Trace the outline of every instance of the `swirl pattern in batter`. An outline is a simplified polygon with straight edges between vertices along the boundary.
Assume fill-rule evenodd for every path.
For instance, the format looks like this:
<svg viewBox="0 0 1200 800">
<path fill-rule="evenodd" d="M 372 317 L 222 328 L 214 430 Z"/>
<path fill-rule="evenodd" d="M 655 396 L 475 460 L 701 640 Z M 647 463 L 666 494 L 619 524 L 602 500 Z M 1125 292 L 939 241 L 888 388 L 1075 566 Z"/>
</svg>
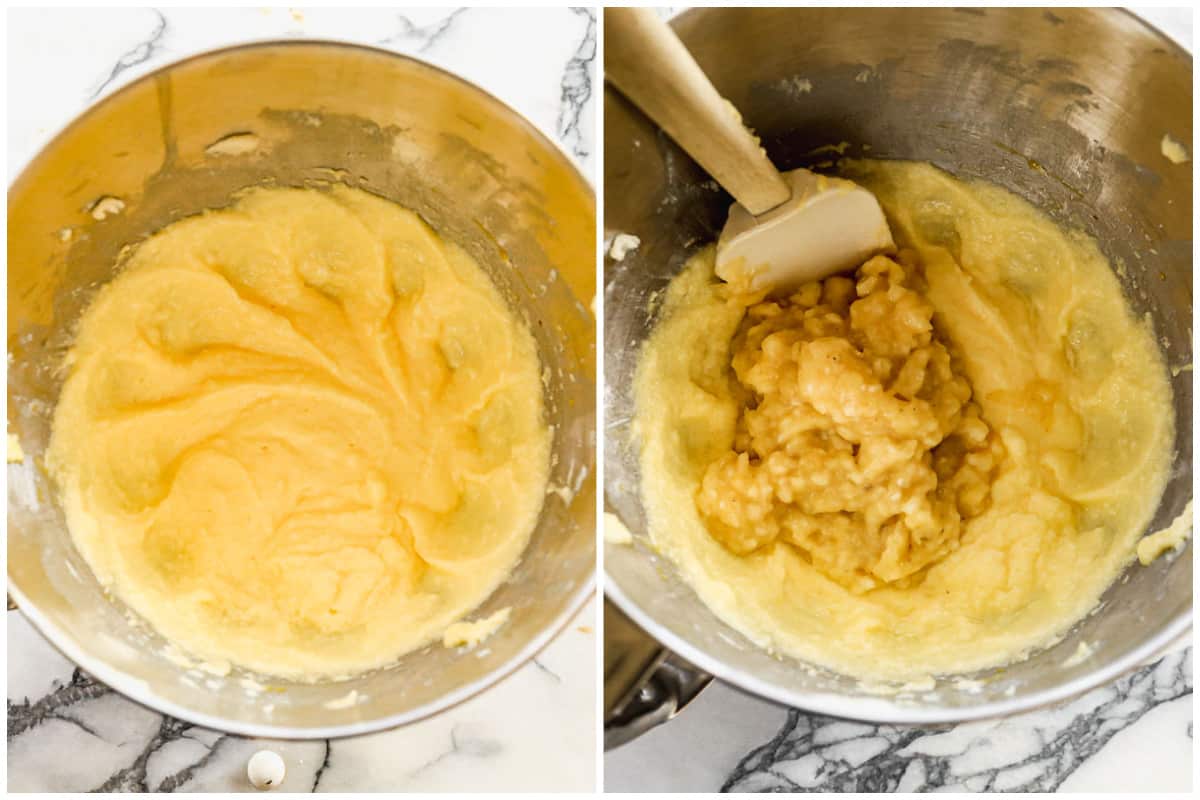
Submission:
<svg viewBox="0 0 1200 800">
<path fill-rule="evenodd" d="M 328 189 L 250 189 L 231 207 L 175 222 L 134 248 L 117 277 L 100 291 L 81 319 L 56 413 L 47 462 L 59 487 L 74 541 L 102 583 L 173 643 L 205 661 L 226 661 L 266 674 L 309 681 L 379 667 L 430 641 L 485 599 L 519 559 L 540 512 L 548 476 L 550 433 L 543 417 L 540 365 L 533 338 L 479 266 L 459 247 L 444 242 L 412 212 L 365 192 L 340 186 Z"/>
</svg>

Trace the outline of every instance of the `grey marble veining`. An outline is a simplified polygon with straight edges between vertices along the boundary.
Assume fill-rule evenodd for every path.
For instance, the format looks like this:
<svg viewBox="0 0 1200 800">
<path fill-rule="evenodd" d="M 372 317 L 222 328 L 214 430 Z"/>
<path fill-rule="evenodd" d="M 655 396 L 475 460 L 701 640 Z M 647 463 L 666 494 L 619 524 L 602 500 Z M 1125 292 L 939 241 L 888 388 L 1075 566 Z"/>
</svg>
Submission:
<svg viewBox="0 0 1200 800">
<path fill-rule="evenodd" d="M 15 610 L 7 613 L 10 671 L 37 668 L 44 674 L 33 676 L 10 676 L 7 706 L 7 746 L 10 788 L 19 790 L 100 791 L 177 791 L 197 788 L 217 772 L 220 762 L 232 762 L 232 774 L 240 779 L 246 759 L 265 743 L 231 736 L 160 715 L 126 699 L 95 680 L 44 644 Z M 284 744 L 289 758 L 288 789 L 315 790 L 332 754 L 330 741 Z M 232 788 L 250 788 L 234 779 Z"/>
<path fill-rule="evenodd" d="M 1000 791 L 1053 792 L 1085 761 L 1098 753 L 1114 735 L 1135 723 L 1157 705 L 1192 695 L 1192 649 L 1174 654 L 1068 704 L 1001 720 L 931 728 L 866 724 L 788 711 L 786 722 L 775 737 L 746 754 L 721 787 L 721 791 L 795 791 L 806 790 L 848 792 Z"/>
<path fill-rule="evenodd" d="M 161 52 L 168 25 L 163 13 L 156 9 L 150 9 L 157 21 L 146 39 L 139 41 L 119 57 L 103 80 L 99 82 L 90 94 L 89 99 L 96 99 L 127 70 L 149 61 Z"/>
<path fill-rule="evenodd" d="M 571 8 L 571 12 L 586 20 L 586 29 L 580 42 L 565 69 L 562 80 L 561 103 L 556 129 L 560 141 L 578 158 L 587 158 L 590 153 L 586 145 L 587 133 L 593 127 L 589 118 L 585 129 L 585 113 L 590 107 L 589 102 L 593 93 L 592 78 L 597 51 L 596 28 L 596 12 L 590 8 Z"/>
<path fill-rule="evenodd" d="M 7 738 L 8 784 L 12 791 L 102 791 L 106 792 L 251 791 L 245 772 L 248 759 L 259 749 L 273 749 L 284 758 L 288 772 L 280 789 L 291 792 L 474 789 L 489 785 L 509 789 L 591 789 L 591 771 L 581 775 L 580 765 L 595 763 L 593 729 L 594 682 L 581 672 L 593 664 L 594 635 L 590 608 L 534 661 L 495 688 L 454 709 L 423 722 L 369 736 L 333 740 L 293 741 L 257 739 L 225 734 L 161 715 L 132 701 L 91 678 L 44 642 L 17 610 L 7 612 L 9 663 Z M 574 716 L 553 725 L 555 709 Z M 543 763 L 548 754 L 556 763 Z"/>
<path fill-rule="evenodd" d="M 1185 790 L 1180 777 L 1191 772 L 1193 661 L 1190 647 L 1071 701 L 1003 719 L 942 726 L 879 725 L 845 720 L 784 708 L 718 684 L 707 690 L 675 720 L 606 756 L 605 785 L 611 791 L 838 792 L 990 792 L 1009 791 L 1048 792 L 1066 789 L 1142 788 L 1146 791 Z M 1113 763 L 1121 763 L 1122 787 L 1107 785 Z M 1129 737 L 1154 744 L 1136 752 L 1126 744 Z"/>
<path fill-rule="evenodd" d="M 416 25 L 408 15 L 401 13 L 397 14 L 398 22 L 398 31 L 377 41 L 379 45 L 396 47 L 409 52 L 424 53 L 434 46 L 448 31 L 456 19 L 469 9 L 461 7 L 449 11 L 443 16 L 423 25 Z"/>
</svg>

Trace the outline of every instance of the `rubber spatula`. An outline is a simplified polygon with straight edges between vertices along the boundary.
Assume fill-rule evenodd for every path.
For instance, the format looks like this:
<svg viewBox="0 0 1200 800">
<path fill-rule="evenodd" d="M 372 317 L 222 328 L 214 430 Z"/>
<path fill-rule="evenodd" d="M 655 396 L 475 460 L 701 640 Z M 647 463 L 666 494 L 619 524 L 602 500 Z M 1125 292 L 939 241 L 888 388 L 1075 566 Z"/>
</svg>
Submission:
<svg viewBox="0 0 1200 800">
<path fill-rule="evenodd" d="M 669 135 L 736 200 L 718 242 L 716 273 L 722 279 L 752 290 L 786 290 L 860 265 L 874 254 L 894 250 L 894 241 L 875 195 L 852 182 L 799 169 L 780 174 L 732 104 L 723 99 L 670 27 L 648 8 L 605 8 L 605 77 Z"/>
</svg>

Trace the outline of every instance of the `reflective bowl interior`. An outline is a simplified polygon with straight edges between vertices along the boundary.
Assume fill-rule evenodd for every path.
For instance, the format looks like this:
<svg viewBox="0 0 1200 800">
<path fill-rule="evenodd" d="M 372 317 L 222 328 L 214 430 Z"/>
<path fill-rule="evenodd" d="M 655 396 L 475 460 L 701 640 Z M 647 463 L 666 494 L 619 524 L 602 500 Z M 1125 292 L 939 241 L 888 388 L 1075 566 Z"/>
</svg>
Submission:
<svg viewBox="0 0 1200 800">
<path fill-rule="evenodd" d="M 820 147 L 847 143 L 846 156 L 924 160 L 958 175 L 985 178 L 1024 197 L 1060 222 L 1093 235 L 1119 271 L 1126 295 L 1137 314 L 1149 314 L 1172 374 L 1176 435 L 1170 479 L 1152 525 L 1165 528 L 1184 510 L 1192 495 L 1192 371 L 1192 287 L 1192 165 L 1169 162 L 1160 148 L 1164 134 L 1190 147 L 1192 130 L 1191 56 L 1130 14 L 1116 9 L 1067 9 L 705 8 L 682 13 L 671 23 L 721 93 L 739 109 L 779 168 L 826 167 L 831 154 Z M 872 696 L 856 681 L 764 652 L 715 617 L 679 579 L 672 565 L 646 547 L 631 386 L 640 346 L 657 320 L 650 302 L 696 249 L 717 238 L 730 202 L 695 164 L 610 86 L 605 93 L 605 234 L 630 233 L 642 241 L 622 262 L 605 262 L 605 501 L 635 536 L 634 547 L 605 547 L 606 590 L 628 615 L 690 661 L 749 690 L 791 705 L 856 718 L 886 721 L 943 721 L 1002 713 L 1068 696 L 1121 673 L 1187 629 L 1191 615 L 1192 549 L 1130 570 L 1106 593 L 1098 609 L 1059 643 L 1016 665 L 972 676 L 980 685 L 944 678 L 930 692 Z M 1069 662 L 1082 641 L 1094 649 L 1089 659 Z"/>
<path fill-rule="evenodd" d="M 89 109 L 37 155 L 9 190 L 9 430 L 18 433 L 27 458 L 9 469 L 9 590 L 36 626 L 66 654 L 105 683 L 161 711 L 222 730 L 258 735 L 316 737 L 362 732 L 420 718 L 484 688 L 531 657 L 581 605 L 594 584 L 594 367 L 595 209 L 593 191 L 563 154 L 519 115 L 475 87 L 421 62 L 365 48 L 313 41 L 248 45 L 198 56 L 141 79 Z M 512 619 L 484 645 L 467 653 L 432 645 L 403 657 L 396 665 L 346 681 L 309 685 L 269 680 L 267 691 L 247 689 L 238 670 L 224 678 L 186 670 L 163 655 L 164 642 L 104 594 L 72 544 L 41 460 L 62 378 L 61 361 L 74 323 L 97 287 L 110 278 L 119 249 L 182 217 L 227 204 L 236 190 L 262 184 L 305 186 L 335 181 L 358 186 L 418 211 L 439 233 L 463 246 L 485 267 L 507 300 L 530 324 L 545 368 L 545 403 L 554 432 L 552 486 L 529 547 L 508 580 L 477 610 L 480 615 L 511 606 Z M 260 138 L 253 154 L 216 158 L 205 148 L 228 135 L 249 132 Z M 88 211 L 105 195 L 126 203 L 122 212 L 97 221 Z"/>
</svg>

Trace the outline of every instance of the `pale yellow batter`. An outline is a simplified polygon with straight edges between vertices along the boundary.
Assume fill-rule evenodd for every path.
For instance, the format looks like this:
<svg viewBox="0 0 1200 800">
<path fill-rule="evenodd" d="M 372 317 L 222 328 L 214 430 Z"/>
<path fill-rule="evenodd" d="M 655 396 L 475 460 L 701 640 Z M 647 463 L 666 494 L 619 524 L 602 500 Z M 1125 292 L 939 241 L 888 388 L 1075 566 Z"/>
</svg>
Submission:
<svg viewBox="0 0 1200 800">
<path fill-rule="evenodd" d="M 762 646 L 857 677 L 899 681 L 1002 665 L 1052 641 L 1095 606 L 1101 593 L 1130 561 L 1163 489 L 1173 440 L 1170 387 L 1149 327 L 1128 309 L 1114 274 L 1092 239 L 1059 228 L 1025 201 L 989 184 L 959 181 L 929 165 L 905 162 L 855 162 L 845 171 L 878 196 L 902 251 L 897 260 L 877 259 L 854 276 L 811 285 L 783 304 L 739 295 L 713 278 L 713 250 L 701 251 L 668 288 L 660 323 L 642 351 L 635 387 L 644 499 L 652 539 L 717 614 Z"/>
<path fill-rule="evenodd" d="M 228 661 L 267 674 L 303 679 L 348 674 L 383 665 L 432 640 L 488 596 L 522 554 L 540 510 L 549 470 L 549 430 L 543 419 L 541 374 L 534 341 L 475 262 L 459 248 L 443 241 L 413 213 L 361 191 L 335 186 L 331 190 L 256 189 L 243 195 L 235 206 L 174 223 L 138 246 L 85 312 L 68 359 L 69 373 L 56 412 L 47 462 L 59 486 L 74 540 L 102 583 L 170 640 L 201 660 Z"/>
</svg>

